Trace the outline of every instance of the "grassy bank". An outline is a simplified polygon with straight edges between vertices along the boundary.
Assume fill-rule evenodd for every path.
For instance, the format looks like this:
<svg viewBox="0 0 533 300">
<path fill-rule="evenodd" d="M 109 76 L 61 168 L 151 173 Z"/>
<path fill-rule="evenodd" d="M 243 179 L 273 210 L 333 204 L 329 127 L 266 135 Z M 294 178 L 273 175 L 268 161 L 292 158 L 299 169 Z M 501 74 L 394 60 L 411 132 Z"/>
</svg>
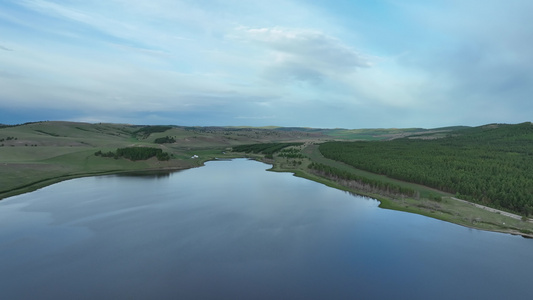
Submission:
<svg viewBox="0 0 533 300">
<path fill-rule="evenodd" d="M 514 234 L 533 238 L 533 223 L 515 219 L 501 214 L 488 211 L 460 201 L 454 200 L 452 195 L 430 188 L 421 185 L 404 182 L 353 168 L 343 163 L 323 158 L 318 150 L 317 145 L 310 144 L 300 149 L 308 157 L 303 159 L 301 164 L 294 164 L 290 159 L 275 157 L 271 171 L 282 172 L 291 172 L 296 176 L 308 179 L 338 189 L 356 194 L 373 198 L 379 200 L 381 208 L 401 211 L 418 214 L 467 227 L 483 230 Z M 318 162 L 340 168 L 356 174 L 373 178 L 415 189 L 419 194 L 418 198 L 400 196 L 392 197 L 383 192 L 367 192 L 349 187 L 341 181 L 319 175 L 307 166 L 313 161 Z M 439 195 L 439 200 L 435 200 L 435 195 Z"/>
</svg>

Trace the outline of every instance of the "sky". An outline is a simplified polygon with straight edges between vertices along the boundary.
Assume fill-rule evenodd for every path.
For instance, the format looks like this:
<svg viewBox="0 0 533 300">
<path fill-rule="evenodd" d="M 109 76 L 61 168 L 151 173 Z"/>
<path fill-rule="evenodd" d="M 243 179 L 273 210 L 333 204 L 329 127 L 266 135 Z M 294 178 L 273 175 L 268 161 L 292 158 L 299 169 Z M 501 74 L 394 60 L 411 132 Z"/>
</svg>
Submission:
<svg viewBox="0 0 533 300">
<path fill-rule="evenodd" d="M 527 0 L 327 0 L 256 0 L 117 0 L 95 1 L 65 0 L 0 0 L 0 123 L 7 124 L 52 120 L 141 124 L 167 124 L 191 126 L 290 126 L 324 128 L 432 128 L 458 125 L 477 126 L 492 123 L 518 123 L 533 120 L 533 25 L 531 19 L 533 1 Z"/>
</svg>

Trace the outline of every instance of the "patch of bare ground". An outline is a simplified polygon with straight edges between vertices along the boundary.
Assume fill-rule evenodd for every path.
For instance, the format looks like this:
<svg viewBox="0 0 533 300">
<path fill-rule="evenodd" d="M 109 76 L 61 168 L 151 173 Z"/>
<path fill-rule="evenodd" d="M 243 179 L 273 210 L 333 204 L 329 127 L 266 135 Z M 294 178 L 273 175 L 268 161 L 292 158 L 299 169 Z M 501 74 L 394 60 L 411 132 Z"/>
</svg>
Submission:
<svg viewBox="0 0 533 300">
<path fill-rule="evenodd" d="M 427 130 L 429 131 L 415 132 L 406 132 L 390 134 L 380 135 L 379 137 L 385 138 L 385 140 L 391 140 L 401 138 L 424 139 L 435 139 L 444 137 L 446 133 L 451 132 L 448 130 Z"/>
</svg>

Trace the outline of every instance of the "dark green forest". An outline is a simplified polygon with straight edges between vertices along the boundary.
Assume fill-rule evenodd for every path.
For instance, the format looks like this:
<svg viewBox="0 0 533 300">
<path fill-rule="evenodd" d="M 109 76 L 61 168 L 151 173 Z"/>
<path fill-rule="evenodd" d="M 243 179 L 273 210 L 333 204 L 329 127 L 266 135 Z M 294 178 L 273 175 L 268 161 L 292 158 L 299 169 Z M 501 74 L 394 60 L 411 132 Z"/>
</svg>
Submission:
<svg viewBox="0 0 533 300">
<path fill-rule="evenodd" d="M 387 141 L 341 142 L 328 142 L 320 145 L 319 150 L 325 157 L 346 163 L 357 168 L 410 182 L 421 184 L 447 192 L 455 194 L 460 198 L 497 208 L 504 209 L 526 215 L 533 214 L 533 126 L 530 122 L 514 125 L 495 124 L 453 131 L 447 137 L 438 139 L 412 139 L 406 138 Z"/>
<path fill-rule="evenodd" d="M 279 152 L 279 157 L 292 158 L 299 158 L 301 159 L 305 157 L 301 152 L 299 149 L 291 148 L 287 149 L 283 149 L 280 151 Z"/>
<path fill-rule="evenodd" d="M 94 154 L 97 156 L 108 157 L 112 157 L 116 159 L 121 158 L 125 158 L 134 161 L 142 160 L 146 160 L 153 157 L 157 157 L 158 160 L 162 161 L 166 161 L 170 159 L 170 155 L 167 153 L 162 151 L 161 149 L 148 147 L 127 147 L 125 148 L 118 148 L 115 153 L 111 151 L 107 152 L 98 151 Z"/>
<path fill-rule="evenodd" d="M 150 134 L 164 132 L 173 128 L 172 126 L 153 125 L 155 126 L 146 126 L 142 127 L 134 132 L 133 131 L 133 136 L 140 136 L 143 138 L 147 138 Z"/>
<path fill-rule="evenodd" d="M 173 137 L 165 136 L 166 137 L 156 138 L 154 141 L 154 143 L 160 144 L 171 143 L 175 143 L 176 141 Z"/>
</svg>

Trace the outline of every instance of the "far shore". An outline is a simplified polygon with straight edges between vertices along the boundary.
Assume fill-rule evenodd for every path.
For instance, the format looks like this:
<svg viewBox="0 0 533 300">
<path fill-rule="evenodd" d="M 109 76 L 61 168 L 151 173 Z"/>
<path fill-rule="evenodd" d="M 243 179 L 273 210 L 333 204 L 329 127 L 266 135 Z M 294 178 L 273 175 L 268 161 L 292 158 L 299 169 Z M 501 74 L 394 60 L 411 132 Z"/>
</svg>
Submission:
<svg viewBox="0 0 533 300">
<path fill-rule="evenodd" d="M 152 168 L 133 170 L 116 170 L 100 172 L 71 174 L 43 179 L 29 184 L 1 192 L 0 193 L 0 201 L 15 196 L 27 193 L 29 193 L 48 186 L 65 181 L 78 178 L 101 176 L 124 174 L 140 173 L 161 172 L 170 172 L 184 170 L 194 168 L 200 166 L 193 166 L 189 167 L 174 167 Z"/>
</svg>

